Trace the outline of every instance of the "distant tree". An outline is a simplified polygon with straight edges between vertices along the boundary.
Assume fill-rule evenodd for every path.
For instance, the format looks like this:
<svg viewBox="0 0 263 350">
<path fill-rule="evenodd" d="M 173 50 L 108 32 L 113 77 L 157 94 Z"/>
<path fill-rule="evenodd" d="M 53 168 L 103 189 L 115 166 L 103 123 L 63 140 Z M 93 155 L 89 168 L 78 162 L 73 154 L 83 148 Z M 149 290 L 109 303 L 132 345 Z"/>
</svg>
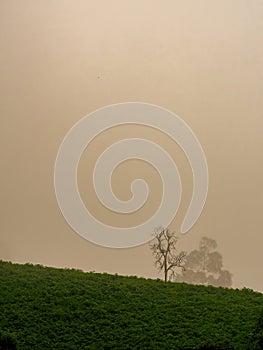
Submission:
<svg viewBox="0 0 263 350">
<path fill-rule="evenodd" d="M 164 281 L 172 280 L 176 278 L 177 276 L 176 272 L 178 268 L 182 269 L 184 268 L 184 264 L 186 257 L 186 252 L 183 251 L 177 254 L 176 244 L 178 240 L 176 236 L 174 231 L 172 232 L 167 228 L 160 228 L 156 229 L 154 233 L 155 239 L 154 243 L 150 245 L 153 254 L 155 259 L 155 265 L 159 271 L 163 271 L 164 275 Z"/>
<path fill-rule="evenodd" d="M 185 267 L 184 271 L 182 273 L 178 278 L 179 281 L 188 283 L 197 284 L 207 284 L 217 286 L 227 287 L 231 287 L 232 283 L 232 276 L 230 272 L 223 269 L 223 259 L 221 254 L 215 250 L 217 247 L 216 241 L 210 238 L 202 237 L 199 246 L 199 250 L 194 250 L 189 253 L 186 258 Z"/>
</svg>

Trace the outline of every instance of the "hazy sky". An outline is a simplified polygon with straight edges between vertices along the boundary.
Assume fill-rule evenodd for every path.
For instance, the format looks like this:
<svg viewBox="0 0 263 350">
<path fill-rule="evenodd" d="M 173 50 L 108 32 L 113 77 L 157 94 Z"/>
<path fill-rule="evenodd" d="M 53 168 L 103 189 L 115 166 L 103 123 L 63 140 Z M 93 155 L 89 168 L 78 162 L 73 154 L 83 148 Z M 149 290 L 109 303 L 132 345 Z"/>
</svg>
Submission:
<svg viewBox="0 0 263 350">
<path fill-rule="evenodd" d="M 78 268 L 103 272 L 157 277 L 148 244 L 128 249 L 108 249 L 88 242 L 75 233 L 63 218 L 56 201 L 53 183 L 54 163 L 59 146 L 66 133 L 79 119 L 98 108 L 118 102 L 136 101 L 156 104 L 173 111 L 189 124 L 201 142 L 208 161 L 210 180 L 208 198 L 202 215 L 190 232 L 180 238 L 178 248 L 189 250 L 196 248 L 201 237 L 205 235 L 216 240 L 226 269 L 233 273 L 235 287 L 249 287 L 263 292 L 262 254 L 263 238 L 262 230 L 263 166 L 262 158 L 263 132 L 263 2 L 259 0 L 141 1 L 87 1 L 1 0 L 0 5 L 1 163 L 1 206 L 0 259 L 18 262 L 29 262 L 52 266 Z M 116 195 L 123 199 L 130 199 L 130 182 L 139 175 L 149 181 L 150 197 L 142 212 L 126 215 L 112 214 L 100 205 L 92 188 L 92 168 L 99 154 L 114 141 L 131 136 L 148 138 L 163 146 L 176 161 L 183 181 L 183 198 L 180 212 L 170 227 L 175 229 L 180 226 L 192 192 L 192 178 L 188 164 L 180 148 L 162 133 L 143 127 L 128 128 L 124 126 L 112 129 L 94 140 L 86 150 L 81 160 L 78 173 L 80 190 L 87 207 L 102 221 L 125 227 L 146 219 L 157 209 L 161 194 L 160 179 L 150 166 L 140 161 L 130 161 L 116 169 L 112 181 Z"/>
</svg>

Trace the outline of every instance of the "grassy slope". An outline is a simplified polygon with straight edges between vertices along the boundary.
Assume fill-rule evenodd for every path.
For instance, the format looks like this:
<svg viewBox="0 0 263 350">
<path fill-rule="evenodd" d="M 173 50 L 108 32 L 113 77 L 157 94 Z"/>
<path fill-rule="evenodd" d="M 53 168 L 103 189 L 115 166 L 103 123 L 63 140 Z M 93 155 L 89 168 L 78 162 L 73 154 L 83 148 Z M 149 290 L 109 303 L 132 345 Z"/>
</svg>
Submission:
<svg viewBox="0 0 263 350">
<path fill-rule="evenodd" d="M 202 344 L 215 344 L 224 349 L 254 349 L 250 341 L 263 304 L 263 295 L 249 290 L 239 290 L 189 285 L 182 283 L 163 283 L 163 281 L 104 274 L 86 273 L 76 270 L 48 268 L 40 266 L 12 264 L 0 261 L 0 330 L 15 334 L 18 344 L 18 349 L 64 349 L 97 349 L 199 349 Z"/>
</svg>

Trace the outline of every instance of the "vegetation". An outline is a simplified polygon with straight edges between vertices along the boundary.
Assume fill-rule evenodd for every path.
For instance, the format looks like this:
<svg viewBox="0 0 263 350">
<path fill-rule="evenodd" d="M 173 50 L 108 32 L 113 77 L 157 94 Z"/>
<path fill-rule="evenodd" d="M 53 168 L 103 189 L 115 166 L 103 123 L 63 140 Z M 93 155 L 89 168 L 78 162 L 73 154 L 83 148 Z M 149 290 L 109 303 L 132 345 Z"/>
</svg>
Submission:
<svg viewBox="0 0 263 350">
<path fill-rule="evenodd" d="M 223 268 L 223 259 L 221 254 L 215 250 L 217 248 L 217 244 L 215 240 L 206 237 L 202 237 L 199 246 L 199 250 L 195 249 L 188 254 L 187 255 L 183 270 L 181 275 L 177 276 L 177 281 L 189 283 L 194 284 L 205 284 L 212 285 L 218 287 L 231 287 L 232 283 L 232 274 L 228 271 Z"/>
<path fill-rule="evenodd" d="M 2 334 L 12 341 L 16 340 L 17 349 L 52 350 L 61 349 L 65 350 L 136 349 L 193 349 L 250 349 L 260 349 L 262 342 L 262 316 L 263 295 L 248 289 L 238 290 L 199 285 L 191 285 L 139 278 L 105 274 L 87 273 L 78 270 L 50 268 L 28 264 L 20 265 L 0 261 L 0 318 L 1 350 L 9 349 L 2 340 Z"/>
<path fill-rule="evenodd" d="M 255 350 L 262 350 L 263 348 L 263 313 L 262 313 L 259 318 L 255 329 L 254 331 L 253 340 L 252 339 L 253 346 Z"/>
<path fill-rule="evenodd" d="M 17 349 L 16 345 L 16 341 L 12 334 L 4 333 L 0 333 L 0 350 L 15 350 Z"/>
</svg>

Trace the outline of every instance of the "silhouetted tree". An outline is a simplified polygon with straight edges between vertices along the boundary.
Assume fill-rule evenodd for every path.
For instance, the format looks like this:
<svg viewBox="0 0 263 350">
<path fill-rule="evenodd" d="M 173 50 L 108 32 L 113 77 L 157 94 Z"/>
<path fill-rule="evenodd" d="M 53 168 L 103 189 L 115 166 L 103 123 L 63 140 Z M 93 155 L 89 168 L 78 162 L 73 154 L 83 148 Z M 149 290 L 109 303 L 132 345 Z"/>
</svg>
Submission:
<svg viewBox="0 0 263 350">
<path fill-rule="evenodd" d="M 163 271 L 164 275 L 164 281 L 166 282 L 176 278 L 176 270 L 179 268 L 184 269 L 184 263 L 186 256 L 186 252 L 183 251 L 178 254 L 176 248 L 177 238 L 174 231 L 173 233 L 168 229 L 160 228 L 156 229 L 154 233 L 155 239 L 154 243 L 150 245 L 152 251 L 155 259 L 155 265 L 159 271 Z"/>
</svg>

